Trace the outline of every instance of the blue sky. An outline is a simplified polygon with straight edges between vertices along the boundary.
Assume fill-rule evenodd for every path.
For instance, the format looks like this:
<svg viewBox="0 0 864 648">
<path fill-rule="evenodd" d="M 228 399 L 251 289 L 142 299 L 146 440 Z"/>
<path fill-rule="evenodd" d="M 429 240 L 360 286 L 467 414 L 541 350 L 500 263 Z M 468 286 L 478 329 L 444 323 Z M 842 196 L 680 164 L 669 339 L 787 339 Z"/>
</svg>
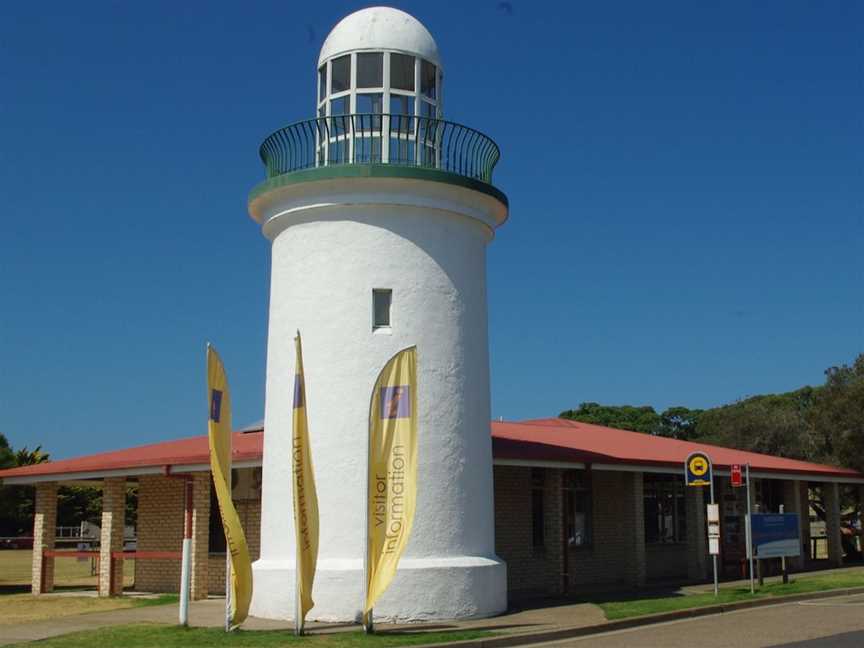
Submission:
<svg viewBox="0 0 864 648">
<path fill-rule="evenodd" d="M 504 152 L 494 180 L 511 200 L 511 217 L 490 247 L 488 264 L 493 415 L 511 419 L 554 415 L 583 401 L 707 407 L 753 394 L 821 383 L 823 370 L 864 352 L 864 250 L 861 3 L 511 2 L 512 13 L 495 2 L 394 2 L 423 21 L 438 41 L 446 70 L 446 117 L 487 132 Z M 229 367 L 237 425 L 262 418 L 270 249 L 246 211 L 248 189 L 264 178 L 256 147 L 273 128 L 314 115 L 315 63 L 328 29 L 362 3 L 169 2 L 2 3 L 0 21 L 0 429 L 15 446 L 43 444 L 56 458 L 205 432 L 204 342 L 214 341 Z"/>
</svg>

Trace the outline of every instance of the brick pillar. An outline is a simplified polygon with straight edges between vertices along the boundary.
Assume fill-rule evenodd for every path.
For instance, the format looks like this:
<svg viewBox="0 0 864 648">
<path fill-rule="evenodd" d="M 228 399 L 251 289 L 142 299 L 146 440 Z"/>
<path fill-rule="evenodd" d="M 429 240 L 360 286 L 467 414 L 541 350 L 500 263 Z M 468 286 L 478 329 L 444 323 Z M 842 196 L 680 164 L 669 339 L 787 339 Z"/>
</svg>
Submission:
<svg viewBox="0 0 864 648">
<path fill-rule="evenodd" d="M 687 561 L 688 579 L 701 581 L 706 579 L 708 565 L 707 542 L 706 509 L 704 502 L 703 488 L 685 488 L 687 527 Z"/>
<path fill-rule="evenodd" d="M 632 534 L 627 539 L 627 550 L 625 558 L 628 577 L 633 586 L 639 588 L 645 585 L 647 577 L 647 569 L 645 543 L 644 512 L 644 489 L 642 472 L 627 473 L 626 482 L 630 482 L 626 493 L 622 493 L 628 504 L 627 508 L 631 512 L 629 520 L 622 521 L 622 529 L 632 528 Z"/>
<path fill-rule="evenodd" d="M 809 539 L 805 544 L 805 538 L 803 532 L 805 522 L 809 529 L 809 513 L 806 499 L 802 502 L 801 494 L 802 490 L 800 486 L 802 482 L 795 480 L 784 480 L 783 485 L 783 499 L 784 509 L 786 513 L 796 513 L 799 517 L 800 557 L 791 557 L 787 559 L 787 564 L 790 571 L 799 571 L 804 568 L 806 557 L 809 550 Z"/>
<path fill-rule="evenodd" d="M 810 538 L 810 507 L 809 484 L 807 481 L 795 482 L 801 507 L 800 532 L 802 547 L 801 566 L 802 570 L 807 568 L 809 561 L 811 541 Z"/>
<path fill-rule="evenodd" d="M 563 471 L 559 469 L 547 469 L 546 492 L 546 536 L 547 556 L 553 566 L 553 572 L 557 577 L 550 592 L 559 595 L 563 593 L 565 589 L 563 581 L 564 568 L 563 537 L 564 529 L 562 479 L 563 481 Z"/>
<path fill-rule="evenodd" d="M 823 495 L 826 511 L 826 530 L 828 545 L 828 558 L 832 566 L 838 567 L 842 566 L 843 560 L 840 521 L 840 502 L 839 485 L 836 483 L 827 483 L 822 485 Z"/>
<path fill-rule="evenodd" d="M 43 558 L 43 550 L 53 550 L 55 546 L 58 483 L 38 483 L 35 489 L 35 501 L 31 583 L 31 594 L 36 595 L 53 591 L 54 587 L 54 558 Z"/>
<path fill-rule="evenodd" d="M 191 558 L 191 600 L 197 600 L 206 599 L 209 593 L 208 583 L 209 551 L 210 482 L 210 472 L 194 473 L 193 493 L 192 539 Z M 218 515 L 217 510 L 213 513 Z"/>
<path fill-rule="evenodd" d="M 126 485 L 125 477 L 115 477 L 103 479 L 100 548 L 99 586 L 99 596 L 103 597 L 121 595 L 123 590 L 123 558 L 111 559 L 112 552 L 122 551 L 125 519 Z"/>
</svg>

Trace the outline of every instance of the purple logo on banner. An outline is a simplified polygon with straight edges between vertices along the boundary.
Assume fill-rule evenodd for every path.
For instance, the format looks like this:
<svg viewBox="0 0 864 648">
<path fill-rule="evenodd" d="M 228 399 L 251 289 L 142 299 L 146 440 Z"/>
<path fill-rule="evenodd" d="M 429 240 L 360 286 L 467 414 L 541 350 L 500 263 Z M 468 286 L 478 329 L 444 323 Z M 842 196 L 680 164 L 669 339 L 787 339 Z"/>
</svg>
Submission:
<svg viewBox="0 0 864 648">
<path fill-rule="evenodd" d="M 401 385 L 397 386 L 386 386 L 381 388 L 380 399 L 381 406 L 380 417 L 384 419 L 407 418 L 411 416 L 410 392 L 410 386 L 406 385 Z"/>
<path fill-rule="evenodd" d="M 211 396 L 210 419 L 216 423 L 220 423 L 222 394 L 221 390 L 211 389 Z"/>
<path fill-rule="evenodd" d="M 300 408 L 304 406 L 303 391 L 303 382 L 302 378 L 300 374 L 295 374 L 293 405 L 294 409 Z"/>
</svg>

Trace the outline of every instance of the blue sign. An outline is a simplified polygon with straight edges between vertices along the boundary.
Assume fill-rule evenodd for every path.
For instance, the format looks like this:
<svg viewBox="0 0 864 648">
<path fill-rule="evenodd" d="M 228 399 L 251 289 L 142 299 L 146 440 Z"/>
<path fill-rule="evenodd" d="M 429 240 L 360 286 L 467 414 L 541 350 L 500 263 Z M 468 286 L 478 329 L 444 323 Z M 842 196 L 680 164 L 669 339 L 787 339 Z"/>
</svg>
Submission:
<svg viewBox="0 0 864 648">
<path fill-rule="evenodd" d="M 755 557 L 761 559 L 788 556 L 799 556 L 801 548 L 800 537 L 800 526 L 798 514 L 792 513 L 788 514 L 751 514 L 751 534 Z"/>
<path fill-rule="evenodd" d="M 688 486 L 710 486 L 712 479 L 712 466 L 711 461 L 707 454 L 702 452 L 694 452 L 689 455 L 685 462 L 685 484 Z"/>
</svg>

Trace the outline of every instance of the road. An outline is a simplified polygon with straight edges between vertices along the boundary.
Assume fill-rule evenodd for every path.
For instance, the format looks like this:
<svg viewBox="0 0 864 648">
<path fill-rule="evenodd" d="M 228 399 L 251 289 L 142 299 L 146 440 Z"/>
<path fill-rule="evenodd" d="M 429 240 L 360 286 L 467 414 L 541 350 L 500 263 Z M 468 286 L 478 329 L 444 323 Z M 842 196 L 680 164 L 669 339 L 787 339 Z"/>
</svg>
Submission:
<svg viewBox="0 0 864 648">
<path fill-rule="evenodd" d="M 558 642 L 539 644 L 545 648 L 815 648 L 864 648 L 864 595 L 852 596 L 793 603 L 667 623 Z"/>
</svg>

